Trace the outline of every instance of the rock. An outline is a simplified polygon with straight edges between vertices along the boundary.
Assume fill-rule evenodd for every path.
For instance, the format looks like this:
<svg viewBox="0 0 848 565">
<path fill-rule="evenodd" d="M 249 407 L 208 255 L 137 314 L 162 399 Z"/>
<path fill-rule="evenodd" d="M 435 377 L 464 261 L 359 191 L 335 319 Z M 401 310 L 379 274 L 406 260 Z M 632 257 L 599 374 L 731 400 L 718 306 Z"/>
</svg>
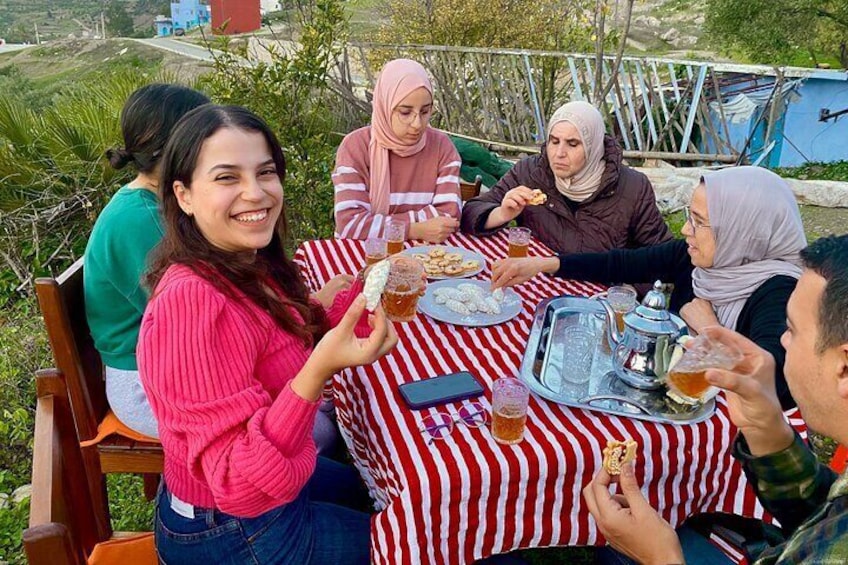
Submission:
<svg viewBox="0 0 848 565">
<path fill-rule="evenodd" d="M 9 505 L 9 495 L 5 493 L 0 493 L 0 509 L 4 509 L 8 507 Z"/>
<path fill-rule="evenodd" d="M 676 211 L 688 203 L 691 198 L 691 194 L 703 174 L 710 171 L 708 169 L 694 168 L 641 167 L 636 169 L 646 175 L 653 185 L 658 205 L 663 213 Z M 785 179 L 793 191 L 799 203 L 830 208 L 848 207 L 848 182 L 813 180 Z"/>
<path fill-rule="evenodd" d="M 676 28 L 671 28 L 667 30 L 667 31 L 660 35 L 660 39 L 667 42 L 672 43 L 679 38 L 679 32 Z"/>
<path fill-rule="evenodd" d="M 649 28 L 659 28 L 661 23 L 659 19 L 652 16 L 639 16 L 634 19 L 633 23 L 642 26 Z"/>
<path fill-rule="evenodd" d="M 16 504 L 20 503 L 26 499 L 31 498 L 32 492 L 32 484 L 28 484 L 17 488 L 13 492 L 11 496 L 12 501 Z"/>
<path fill-rule="evenodd" d="M 695 18 L 694 23 L 699 26 L 703 26 L 705 23 L 705 17 L 704 15 L 700 15 Z"/>
</svg>

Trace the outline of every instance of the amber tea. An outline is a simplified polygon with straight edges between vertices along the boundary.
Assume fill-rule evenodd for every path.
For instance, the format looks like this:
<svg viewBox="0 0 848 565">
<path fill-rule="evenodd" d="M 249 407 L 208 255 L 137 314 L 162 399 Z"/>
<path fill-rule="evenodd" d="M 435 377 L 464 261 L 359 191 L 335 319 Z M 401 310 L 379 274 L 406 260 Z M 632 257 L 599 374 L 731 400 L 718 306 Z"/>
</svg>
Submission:
<svg viewBox="0 0 848 565">
<path fill-rule="evenodd" d="M 492 423 L 492 433 L 496 442 L 507 445 L 515 444 L 522 441 L 526 422 L 526 412 L 522 411 L 517 407 L 504 406 L 494 412 Z"/>
</svg>

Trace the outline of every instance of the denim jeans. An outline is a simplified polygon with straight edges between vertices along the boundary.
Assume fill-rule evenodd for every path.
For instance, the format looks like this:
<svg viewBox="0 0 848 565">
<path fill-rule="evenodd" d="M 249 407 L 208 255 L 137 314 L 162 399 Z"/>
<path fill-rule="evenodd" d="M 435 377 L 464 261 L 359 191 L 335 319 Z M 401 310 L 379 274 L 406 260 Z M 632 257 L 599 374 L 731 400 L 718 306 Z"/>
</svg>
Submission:
<svg viewBox="0 0 848 565">
<path fill-rule="evenodd" d="M 733 561 L 715 546 L 705 537 L 690 527 L 684 525 L 676 530 L 682 547 L 686 565 L 732 565 Z M 605 547 L 598 550 L 596 557 L 596 563 L 607 565 L 632 565 L 636 562 L 610 547 Z"/>
<path fill-rule="evenodd" d="M 368 564 L 370 554 L 370 515 L 362 510 L 371 504 L 354 468 L 319 457 L 314 474 L 296 499 L 255 518 L 240 518 L 215 510 L 194 507 L 194 518 L 188 518 L 174 511 L 171 505 L 171 495 L 164 483 L 157 498 L 155 525 L 155 539 L 160 562 L 170 565 L 197 563 L 202 565 L 223 564 Z"/>
</svg>

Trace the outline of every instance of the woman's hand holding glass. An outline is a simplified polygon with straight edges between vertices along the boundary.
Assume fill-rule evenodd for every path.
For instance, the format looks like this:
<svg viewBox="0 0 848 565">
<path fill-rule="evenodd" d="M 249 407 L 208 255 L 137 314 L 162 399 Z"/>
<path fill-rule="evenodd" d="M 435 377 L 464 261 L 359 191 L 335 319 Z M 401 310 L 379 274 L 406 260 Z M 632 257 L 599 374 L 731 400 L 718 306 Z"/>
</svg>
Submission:
<svg viewBox="0 0 848 565">
<path fill-rule="evenodd" d="M 368 319 L 372 331 L 367 338 L 358 338 L 354 331 L 358 321 L 365 311 L 366 303 L 365 296 L 360 294 L 353 302 L 336 327 L 327 332 L 314 348 L 303 368 L 292 382 L 292 390 L 306 400 L 313 401 L 319 397 L 326 382 L 336 373 L 345 368 L 370 364 L 382 357 L 394 348 L 398 339 L 391 323 L 380 305 Z"/>
</svg>

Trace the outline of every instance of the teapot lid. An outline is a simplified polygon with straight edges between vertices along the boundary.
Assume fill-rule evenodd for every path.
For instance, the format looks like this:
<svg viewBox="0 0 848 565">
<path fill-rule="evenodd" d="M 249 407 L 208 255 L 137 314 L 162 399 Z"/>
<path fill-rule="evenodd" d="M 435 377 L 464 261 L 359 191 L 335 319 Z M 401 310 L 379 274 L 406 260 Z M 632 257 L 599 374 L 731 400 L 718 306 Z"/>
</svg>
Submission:
<svg viewBox="0 0 848 565">
<path fill-rule="evenodd" d="M 658 280 L 653 284 L 653 289 L 648 292 L 640 305 L 624 316 L 624 324 L 641 334 L 654 335 L 677 335 L 679 331 L 677 324 L 673 321 L 667 309 L 667 303 L 665 295 L 662 291 L 662 282 Z"/>
</svg>

